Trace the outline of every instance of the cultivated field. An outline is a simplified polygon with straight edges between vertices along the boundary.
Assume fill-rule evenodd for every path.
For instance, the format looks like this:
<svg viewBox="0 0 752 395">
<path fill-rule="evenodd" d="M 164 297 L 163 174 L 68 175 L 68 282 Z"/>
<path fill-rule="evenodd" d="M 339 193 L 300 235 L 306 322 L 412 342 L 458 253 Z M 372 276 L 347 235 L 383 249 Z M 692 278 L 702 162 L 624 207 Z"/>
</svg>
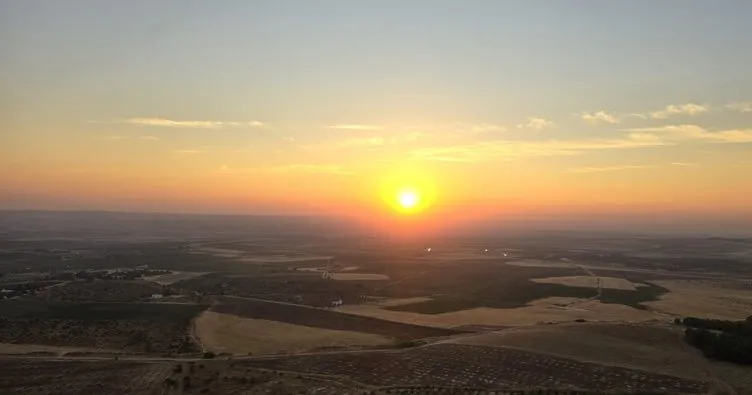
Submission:
<svg viewBox="0 0 752 395">
<path fill-rule="evenodd" d="M 683 280 L 654 281 L 672 292 L 662 296 L 658 301 L 647 302 L 646 305 L 655 310 L 681 316 L 694 316 L 734 320 L 744 320 L 752 311 L 752 281 L 729 281 Z"/>
<path fill-rule="evenodd" d="M 170 364 L 144 364 L 132 362 L 118 362 L 98 361 L 94 362 L 72 361 L 47 361 L 27 359 L 13 359 L 5 358 L 0 360 L 0 393 L 10 395 L 25 395 L 29 394 L 48 395 L 128 394 L 139 395 L 162 395 L 163 382 L 170 372 Z"/>
<path fill-rule="evenodd" d="M 2 300 L 0 304 L 0 342 L 16 344 L 39 344 L 55 346 L 68 346 L 103 349 L 119 349 L 134 352 L 161 353 L 188 353 L 198 351 L 197 347 L 188 334 L 190 320 L 207 306 L 178 304 L 128 303 L 91 303 L 57 302 L 38 300 Z"/>
<path fill-rule="evenodd" d="M 553 297 L 536 300 L 525 307 L 509 309 L 476 308 L 437 314 L 425 314 L 406 311 L 396 311 L 369 304 L 361 305 L 346 305 L 336 308 L 337 311 L 398 322 L 444 328 L 457 328 L 467 325 L 490 326 L 515 326 L 534 325 L 549 322 L 568 322 L 580 319 L 591 321 L 646 321 L 658 318 L 654 313 L 618 304 L 606 304 L 593 300 L 573 298 Z"/>
<path fill-rule="evenodd" d="M 537 278 L 530 280 L 537 283 L 559 284 L 573 287 L 596 288 L 600 287 L 600 288 L 624 290 L 630 291 L 636 289 L 635 285 L 626 279 L 613 277 L 578 276 L 567 276 L 563 277 L 557 277 Z"/>
<path fill-rule="evenodd" d="M 219 313 L 232 314 L 243 317 L 280 322 L 317 328 L 349 331 L 373 334 L 395 338 L 401 340 L 409 340 L 429 337 L 446 336 L 462 332 L 452 330 L 427 327 L 390 321 L 350 314 L 345 314 L 332 310 L 258 300 L 228 297 L 219 297 L 219 304 L 213 305 L 209 310 Z"/>
<path fill-rule="evenodd" d="M 644 323 L 570 323 L 554 325 L 544 325 L 515 328 L 446 340 L 447 343 L 463 344 L 496 347 L 512 347 L 526 349 L 531 351 L 594 362 L 612 364 L 681 376 L 710 379 L 704 365 L 704 359 L 684 344 L 682 329 L 668 324 Z"/>
<path fill-rule="evenodd" d="M 92 281 L 74 281 L 48 288 L 38 293 L 38 296 L 50 300 L 93 302 L 135 302 L 148 299 L 154 294 L 160 294 L 166 291 L 163 287 L 148 281 L 138 280 L 127 281 L 123 280 L 94 280 Z"/>
<path fill-rule="evenodd" d="M 195 332 L 203 346 L 207 351 L 244 355 L 251 354 L 255 355 L 262 354 L 288 353 L 309 351 L 319 349 L 369 347 L 394 344 L 394 339 L 384 336 L 366 333 L 327 329 L 296 325 L 267 320 L 243 318 L 234 315 L 205 311 L 195 321 Z"/>
<path fill-rule="evenodd" d="M 562 389 L 585 389 L 593 391 L 618 391 L 622 392 L 657 391 L 687 394 L 704 394 L 710 386 L 708 382 L 612 366 L 606 366 L 520 350 L 452 344 L 439 344 L 396 352 L 371 352 L 292 356 L 266 360 L 248 361 L 243 363 L 253 366 L 286 371 L 343 376 L 367 384 L 383 386 L 443 386 L 497 389 L 553 388 Z"/>
</svg>

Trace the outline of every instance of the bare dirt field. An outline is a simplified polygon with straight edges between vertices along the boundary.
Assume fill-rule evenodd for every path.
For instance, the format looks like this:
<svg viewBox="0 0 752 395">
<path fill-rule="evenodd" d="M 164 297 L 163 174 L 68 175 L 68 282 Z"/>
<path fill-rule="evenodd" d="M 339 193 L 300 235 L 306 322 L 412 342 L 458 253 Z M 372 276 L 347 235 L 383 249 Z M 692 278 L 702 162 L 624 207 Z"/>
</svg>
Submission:
<svg viewBox="0 0 752 395">
<path fill-rule="evenodd" d="M 319 348 L 330 348 L 369 347 L 394 343 L 394 339 L 384 336 L 357 332 L 316 328 L 265 320 L 244 318 L 229 314 L 224 314 L 208 311 L 201 314 L 195 321 L 196 333 L 205 349 L 211 351 L 243 355 L 250 354 L 268 354 L 301 352 L 313 350 Z"/>
<path fill-rule="evenodd" d="M 666 280 L 653 282 L 670 290 L 668 294 L 662 295 L 660 300 L 644 303 L 650 308 L 670 314 L 682 316 L 691 316 L 735 320 L 742 320 L 749 316 L 752 311 L 752 288 L 745 289 L 744 285 L 737 282 L 710 282 L 702 280 Z"/>
<path fill-rule="evenodd" d="M 184 272 L 176 271 L 169 274 L 145 277 L 143 279 L 147 281 L 155 282 L 161 285 L 170 285 L 177 282 L 201 276 L 207 274 L 207 272 Z"/>
<path fill-rule="evenodd" d="M 331 273 L 331 278 L 335 280 L 346 281 L 357 281 L 361 280 L 372 281 L 386 281 L 391 280 L 389 276 L 383 274 L 371 273 Z"/>
<path fill-rule="evenodd" d="M 75 361 L 50 361 L 6 358 L 0 360 L 0 393 L 10 395 L 40 394 L 38 395 L 111 394 L 155 395 L 161 393 L 163 381 L 170 373 L 170 364 L 147 364 L 132 362 L 95 361 L 91 362 Z"/>
<path fill-rule="evenodd" d="M 560 284 L 568 286 L 577 287 L 597 288 L 600 282 L 600 288 L 627 290 L 635 290 L 636 288 L 634 284 L 627 280 L 622 278 L 610 277 L 578 276 L 566 276 L 564 277 L 552 277 L 531 279 L 532 282 L 543 283 Z"/>
<path fill-rule="evenodd" d="M 439 314 L 424 314 L 405 311 L 386 310 L 376 305 L 346 305 L 335 308 L 339 311 L 387 320 L 418 325 L 446 328 L 460 327 L 466 325 L 503 326 L 516 326 L 533 325 L 545 322 L 563 322 L 584 319 L 591 321 L 645 321 L 655 319 L 656 315 L 648 311 L 640 310 L 617 304 L 605 304 L 592 300 L 558 297 L 537 300 L 524 307 L 511 309 L 476 308 Z"/>
<path fill-rule="evenodd" d="M 653 391 L 688 394 L 704 394 L 710 386 L 708 382 L 613 366 L 607 366 L 515 349 L 453 344 L 437 344 L 396 352 L 377 352 L 343 353 L 294 356 L 243 362 L 249 365 L 278 370 L 344 376 L 365 384 L 389 386 L 443 386 L 506 389 L 546 388 L 569 389 L 585 389 L 598 392 L 614 391 L 627 392 L 642 392 Z"/>
</svg>

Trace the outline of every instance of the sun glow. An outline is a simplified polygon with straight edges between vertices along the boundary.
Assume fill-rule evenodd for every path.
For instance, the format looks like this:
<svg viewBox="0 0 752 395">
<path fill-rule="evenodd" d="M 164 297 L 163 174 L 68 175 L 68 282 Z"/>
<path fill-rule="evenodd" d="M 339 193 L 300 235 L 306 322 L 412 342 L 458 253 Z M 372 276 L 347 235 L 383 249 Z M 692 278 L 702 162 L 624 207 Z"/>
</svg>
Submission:
<svg viewBox="0 0 752 395">
<path fill-rule="evenodd" d="M 398 193 L 397 197 L 399 206 L 406 210 L 410 210 L 416 208 L 420 202 L 420 198 L 418 194 L 414 191 L 410 190 L 405 190 Z"/>
<path fill-rule="evenodd" d="M 384 173 L 380 181 L 380 192 L 382 200 L 394 212 L 405 215 L 416 215 L 428 211 L 435 203 L 437 192 L 435 183 L 431 173 L 423 169 L 416 168 L 412 166 L 398 166 Z"/>
</svg>

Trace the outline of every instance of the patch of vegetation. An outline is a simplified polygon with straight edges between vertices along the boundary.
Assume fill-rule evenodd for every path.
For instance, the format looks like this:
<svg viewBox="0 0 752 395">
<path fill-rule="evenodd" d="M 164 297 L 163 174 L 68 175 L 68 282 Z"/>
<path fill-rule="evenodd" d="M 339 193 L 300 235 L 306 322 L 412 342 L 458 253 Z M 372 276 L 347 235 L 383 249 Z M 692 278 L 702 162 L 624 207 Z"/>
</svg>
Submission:
<svg viewBox="0 0 752 395">
<path fill-rule="evenodd" d="M 663 295 L 669 292 L 669 290 L 663 287 L 650 283 L 645 283 L 645 285 L 638 287 L 634 290 L 608 289 L 603 288 L 600 298 L 601 303 L 610 304 L 620 304 L 639 309 L 644 310 L 647 308 L 642 303 L 659 300 L 658 299 Z"/>
<path fill-rule="evenodd" d="M 572 287 L 559 284 L 537 283 L 528 279 L 515 284 L 508 284 L 498 287 L 490 287 L 466 294 L 450 295 L 440 295 L 431 300 L 427 301 L 403 305 L 393 306 L 385 309 L 396 311 L 406 311 L 424 314 L 438 314 L 480 307 L 507 309 L 523 307 L 532 301 L 548 297 L 560 297 L 589 298 L 596 295 L 596 290 L 592 288 Z"/>
<path fill-rule="evenodd" d="M 431 300 L 409 304 L 387 307 L 387 310 L 412 312 L 424 314 L 438 314 L 480 307 L 507 309 L 523 307 L 536 300 L 551 297 L 591 298 L 597 295 L 597 289 L 586 287 L 575 287 L 559 284 L 539 283 L 527 279 L 514 283 L 508 283 L 498 287 L 488 287 L 475 290 L 469 290 L 465 293 L 459 294 L 438 295 Z M 633 290 L 602 289 L 600 301 L 607 304 L 620 304 L 639 309 L 647 308 L 641 303 L 656 300 L 669 290 L 653 284 L 648 284 Z"/>
<path fill-rule="evenodd" d="M 88 321 L 101 320 L 143 320 L 172 322 L 188 320 L 209 306 L 203 305 L 180 304 L 130 303 L 112 303 L 49 301 L 38 299 L 17 299 L 13 300 L 0 300 L 0 317 L 13 318 L 58 319 L 67 319 Z"/>
<path fill-rule="evenodd" d="M 132 303 L 93 303 L 51 302 L 37 299 L 0 300 L 0 342 L 19 344 L 42 344 L 56 346 L 71 346 L 126 350 L 138 352 L 176 354 L 198 352 L 197 346 L 188 334 L 188 328 L 191 318 L 207 307 L 199 305 Z"/>
<path fill-rule="evenodd" d="M 691 317 L 685 318 L 682 322 L 687 328 L 685 332 L 685 338 L 688 343 L 700 349 L 707 358 L 732 362 L 745 365 L 752 365 L 752 315 L 744 321 L 729 321 L 713 319 L 703 319 Z"/>
</svg>

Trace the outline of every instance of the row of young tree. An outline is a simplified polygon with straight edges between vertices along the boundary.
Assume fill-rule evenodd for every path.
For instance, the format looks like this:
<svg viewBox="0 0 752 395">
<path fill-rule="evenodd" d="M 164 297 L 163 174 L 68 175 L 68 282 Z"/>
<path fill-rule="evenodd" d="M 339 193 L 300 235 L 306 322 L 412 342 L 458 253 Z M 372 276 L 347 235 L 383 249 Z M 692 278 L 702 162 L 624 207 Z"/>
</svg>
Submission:
<svg viewBox="0 0 752 395">
<path fill-rule="evenodd" d="M 686 342 L 700 349 L 706 357 L 741 364 L 752 365 L 752 315 L 743 321 L 728 321 L 713 319 L 705 319 L 690 317 L 684 318 L 680 323 L 687 327 L 685 333 Z"/>
</svg>

